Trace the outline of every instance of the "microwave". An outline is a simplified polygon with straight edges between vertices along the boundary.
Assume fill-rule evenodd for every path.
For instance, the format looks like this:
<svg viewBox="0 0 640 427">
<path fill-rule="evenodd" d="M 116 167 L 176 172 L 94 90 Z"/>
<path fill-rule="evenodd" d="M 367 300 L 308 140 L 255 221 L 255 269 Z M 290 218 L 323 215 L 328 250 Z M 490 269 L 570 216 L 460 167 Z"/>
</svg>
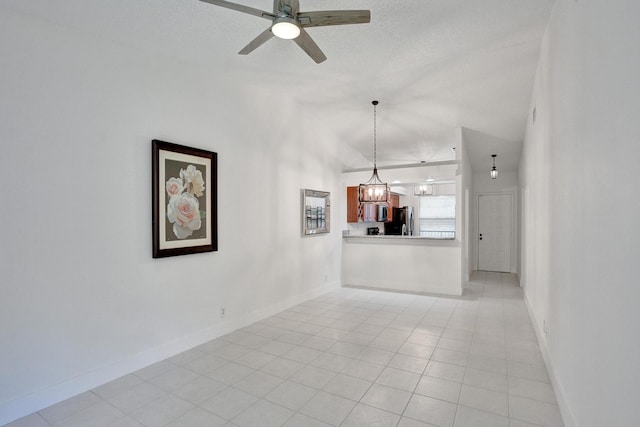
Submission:
<svg viewBox="0 0 640 427">
<path fill-rule="evenodd" d="M 379 206 L 378 204 L 378 210 L 377 221 L 380 222 L 384 222 L 388 221 L 388 207 L 389 206 L 380 204 Z"/>
</svg>

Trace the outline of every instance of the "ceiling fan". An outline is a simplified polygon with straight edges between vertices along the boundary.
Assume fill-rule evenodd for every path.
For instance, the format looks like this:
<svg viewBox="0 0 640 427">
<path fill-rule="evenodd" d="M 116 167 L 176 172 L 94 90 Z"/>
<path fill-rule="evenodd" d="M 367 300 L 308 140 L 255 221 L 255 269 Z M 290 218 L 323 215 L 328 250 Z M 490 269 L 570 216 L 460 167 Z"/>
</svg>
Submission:
<svg viewBox="0 0 640 427">
<path fill-rule="evenodd" d="M 299 46 L 317 63 L 321 63 L 327 59 L 322 51 L 305 30 L 305 28 L 310 27 L 366 23 L 370 23 L 370 10 L 362 10 L 322 11 L 299 12 L 299 0 L 274 0 L 273 12 L 269 12 L 243 5 L 223 0 L 199 0 L 203 2 L 231 9 L 267 19 L 273 24 L 237 53 L 246 55 L 256 49 L 274 36 L 285 39 L 292 39 Z"/>
</svg>

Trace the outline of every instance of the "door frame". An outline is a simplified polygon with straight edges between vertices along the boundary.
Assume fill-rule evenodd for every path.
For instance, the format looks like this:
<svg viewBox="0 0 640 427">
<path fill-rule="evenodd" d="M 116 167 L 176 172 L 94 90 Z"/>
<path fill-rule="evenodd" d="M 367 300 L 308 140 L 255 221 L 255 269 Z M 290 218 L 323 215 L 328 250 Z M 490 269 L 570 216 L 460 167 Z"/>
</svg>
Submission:
<svg viewBox="0 0 640 427">
<path fill-rule="evenodd" d="M 481 196 L 497 196 L 502 195 L 511 197 L 511 237 L 509 246 L 510 256 L 510 260 L 509 273 L 517 273 L 517 262 L 516 258 L 518 255 L 514 250 L 516 247 L 517 238 L 516 233 L 517 226 L 516 207 L 515 202 L 516 200 L 515 193 L 511 191 L 500 191 L 498 192 L 482 192 L 476 193 L 475 204 L 476 219 L 475 224 L 475 235 L 474 239 L 475 257 L 475 269 L 479 270 L 479 257 L 480 259 L 479 242 L 480 214 L 479 207 Z"/>
</svg>

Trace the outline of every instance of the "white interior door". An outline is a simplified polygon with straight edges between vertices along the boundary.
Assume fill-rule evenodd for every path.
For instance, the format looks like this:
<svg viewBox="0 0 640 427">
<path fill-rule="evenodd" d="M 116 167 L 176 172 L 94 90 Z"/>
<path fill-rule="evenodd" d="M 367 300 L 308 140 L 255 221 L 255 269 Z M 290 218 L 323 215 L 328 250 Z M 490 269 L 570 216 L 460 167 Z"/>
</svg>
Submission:
<svg viewBox="0 0 640 427">
<path fill-rule="evenodd" d="M 478 242 L 478 270 L 505 272 L 510 272 L 511 264 L 512 220 L 512 195 L 508 194 L 497 194 L 493 195 L 479 195 L 478 206 L 479 231 Z"/>
</svg>

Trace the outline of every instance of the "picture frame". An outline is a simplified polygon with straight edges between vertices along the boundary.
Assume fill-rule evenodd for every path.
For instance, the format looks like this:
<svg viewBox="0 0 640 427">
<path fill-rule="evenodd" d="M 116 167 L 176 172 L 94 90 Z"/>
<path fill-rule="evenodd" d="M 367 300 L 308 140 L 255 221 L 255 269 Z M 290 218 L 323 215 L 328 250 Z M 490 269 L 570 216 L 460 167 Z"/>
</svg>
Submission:
<svg viewBox="0 0 640 427">
<path fill-rule="evenodd" d="M 152 140 L 152 210 L 153 258 L 158 258 L 214 251 L 218 251 L 217 206 L 217 153 L 159 140 Z"/>
<path fill-rule="evenodd" d="M 331 218 L 330 213 L 330 192 L 307 189 L 301 189 L 301 230 L 302 236 L 310 236 L 330 233 L 330 222 Z"/>
</svg>

